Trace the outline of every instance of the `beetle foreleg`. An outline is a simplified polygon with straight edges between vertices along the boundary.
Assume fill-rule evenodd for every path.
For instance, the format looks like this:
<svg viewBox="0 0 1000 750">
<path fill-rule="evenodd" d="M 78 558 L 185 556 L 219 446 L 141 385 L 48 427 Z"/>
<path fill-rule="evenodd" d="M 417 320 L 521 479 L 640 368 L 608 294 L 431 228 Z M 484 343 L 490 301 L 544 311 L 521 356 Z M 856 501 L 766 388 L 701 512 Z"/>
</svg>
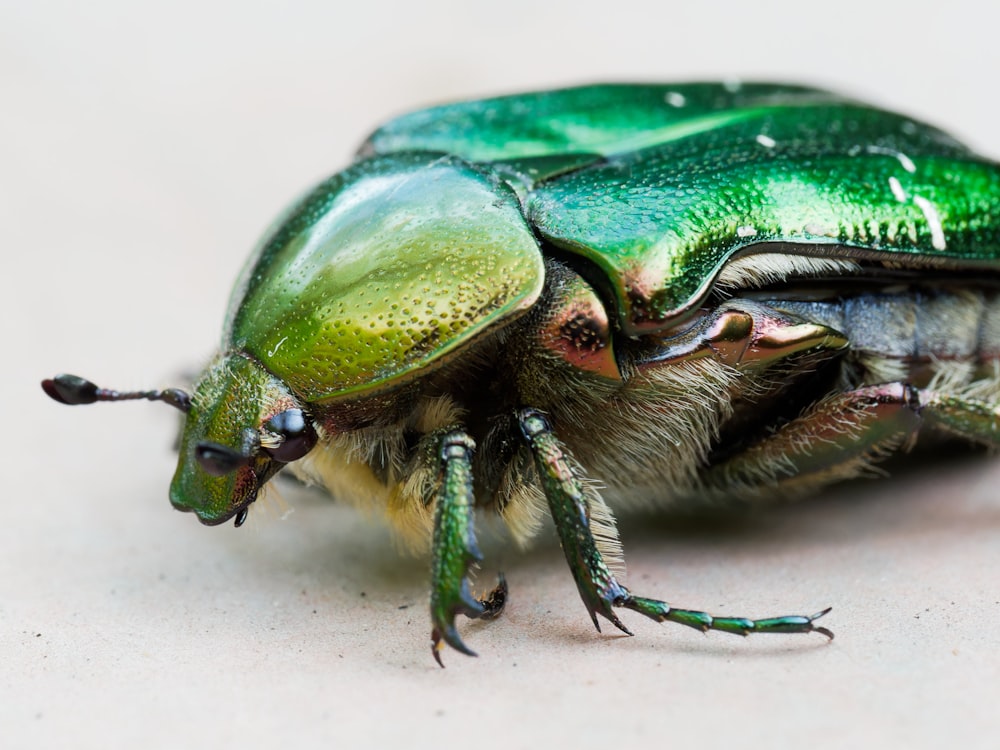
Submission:
<svg viewBox="0 0 1000 750">
<path fill-rule="evenodd" d="M 431 603 L 432 635 L 432 652 L 439 665 L 444 666 L 439 653 L 445 643 L 468 656 L 477 656 L 461 640 L 453 623 L 459 613 L 472 618 L 497 617 L 505 604 L 507 589 L 505 580 L 501 574 L 497 587 L 481 602 L 469 592 L 468 572 L 471 566 L 482 559 L 474 532 L 474 499 L 471 461 L 475 443 L 464 431 L 456 430 L 445 434 L 441 441 L 442 478 L 437 496 L 433 540 Z"/>
</svg>

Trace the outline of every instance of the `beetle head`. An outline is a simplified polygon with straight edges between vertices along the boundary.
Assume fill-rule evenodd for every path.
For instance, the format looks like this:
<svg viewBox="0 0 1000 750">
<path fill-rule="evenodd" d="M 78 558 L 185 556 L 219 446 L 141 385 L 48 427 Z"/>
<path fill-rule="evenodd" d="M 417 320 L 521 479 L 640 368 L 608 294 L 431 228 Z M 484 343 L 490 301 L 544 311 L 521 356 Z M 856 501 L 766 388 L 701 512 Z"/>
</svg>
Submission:
<svg viewBox="0 0 1000 750">
<path fill-rule="evenodd" d="M 285 464 L 303 457 L 317 442 L 317 434 L 311 421 L 285 384 L 248 358 L 238 355 L 229 355 L 216 361 L 208 367 L 197 384 L 183 432 L 178 465 L 170 487 L 170 500 L 176 509 L 194 512 L 203 523 L 214 526 L 235 516 L 237 526 L 241 525 L 261 488 Z"/>
<path fill-rule="evenodd" d="M 300 402 L 282 381 L 269 373 L 255 361 L 239 354 L 217 358 L 203 373 L 192 396 L 178 389 L 124 392 L 100 388 L 93 383 L 77 376 L 63 374 L 42 382 L 43 389 L 54 400 L 70 405 L 92 404 L 99 401 L 146 400 L 163 401 L 186 413 L 178 465 L 170 489 L 170 500 L 176 509 L 194 512 L 204 524 L 215 525 L 235 517 L 237 527 L 242 524 L 261 487 L 286 464 L 304 457 L 318 441 L 316 429 Z"/>
</svg>

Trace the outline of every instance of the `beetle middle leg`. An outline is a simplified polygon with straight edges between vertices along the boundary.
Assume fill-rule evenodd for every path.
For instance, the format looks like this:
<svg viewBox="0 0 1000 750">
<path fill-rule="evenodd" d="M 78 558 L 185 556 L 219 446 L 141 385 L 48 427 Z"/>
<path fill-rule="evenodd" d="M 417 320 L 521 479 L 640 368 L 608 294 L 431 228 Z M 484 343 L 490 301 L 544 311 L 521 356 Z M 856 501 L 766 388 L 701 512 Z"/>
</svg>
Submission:
<svg viewBox="0 0 1000 750">
<path fill-rule="evenodd" d="M 701 611 L 677 608 L 661 600 L 635 596 L 619 582 L 604 560 L 591 531 L 589 506 L 586 489 L 571 457 L 552 431 L 546 418 L 535 409 L 522 409 L 517 414 L 523 436 L 531 449 L 539 478 L 546 496 L 563 550 L 581 596 L 596 627 L 600 630 L 597 614 L 601 615 L 626 634 L 632 635 L 614 611 L 615 606 L 631 609 L 659 622 L 672 621 L 704 631 L 716 630 L 744 635 L 751 633 L 800 633 L 817 632 L 832 639 L 832 632 L 812 623 L 827 613 L 829 609 L 807 616 L 794 615 L 753 620 L 742 617 L 717 617 Z"/>
</svg>

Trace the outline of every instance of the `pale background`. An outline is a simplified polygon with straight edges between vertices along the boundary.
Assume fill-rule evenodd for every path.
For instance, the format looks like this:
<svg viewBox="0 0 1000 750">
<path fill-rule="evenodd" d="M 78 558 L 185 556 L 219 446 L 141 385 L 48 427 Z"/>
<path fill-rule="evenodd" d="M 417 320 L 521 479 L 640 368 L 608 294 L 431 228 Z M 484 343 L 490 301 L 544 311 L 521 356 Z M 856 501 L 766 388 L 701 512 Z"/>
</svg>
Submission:
<svg viewBox="0 0 1000 750">
<path fill-rule="evenodd" d="M 446 671 L 435 666 L 428 651 L 426 561 L 399 556 L 385 530 L 322 497 L 286 487 L 282 492 L 295 513 L 257 513 L 243 530 L 204 528 L 166 502 L 176 418 L 162 405 L 133 404 L 70 410 L 45 400 L 38 379 L 66 369 L 123 388 L 167 385 L 208 357 L 217 339 L 229 286 L 257 235 L 291 196 L 343 165 L 370 127 L 402 110 L 447 99 L 599 80 L 771 77 L 826 84 L 942 124 L 990 154 L 1000 155 L 996 3 L 873 2 L 629 3 L 460 2 L 400 3 L 35 2 L 2 0 L 0 4 L 0 230 L 2 257 L 4 515 L 0 528 L 0 743 L 1 747 L 431 747 L 637 746 L 996 747 L 1000 698 L 1000 465 L 987 459 L 926 465 L 890 481 L 852 485 L 802 504 L 704 525 L 658 517 L 626 519 L 622 525 L 632 584 L 642 593 L 729 614 L 768 615 L 835 607 L 825 622 L 838 638 L 709 636 L 624 615 L 637 638 L 594 633 L 550 532 L 528 554 L 490 543 L 487 574 L 503 566 L 512 587 L 511 604 L 500 622 L 461 626 L 478 660 L 446 652 Z"/>
</svg>

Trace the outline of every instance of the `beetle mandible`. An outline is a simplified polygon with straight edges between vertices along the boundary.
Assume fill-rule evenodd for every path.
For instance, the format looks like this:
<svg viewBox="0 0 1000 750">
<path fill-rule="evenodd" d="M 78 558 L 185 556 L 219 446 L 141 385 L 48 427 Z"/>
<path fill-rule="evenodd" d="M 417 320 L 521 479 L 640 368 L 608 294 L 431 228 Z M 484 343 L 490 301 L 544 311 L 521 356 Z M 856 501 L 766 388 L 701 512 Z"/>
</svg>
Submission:
<svg viewBox="0 0 1000 750">
<path fill-rule="evenodd" d="M 593 85 L 437 106 L 398 117 L 370 135 L 352 166 L 328 179 L 291 206 L 260 243 L 234 289 L 219 352 L 189 394 L 178 389 L 120 393 L 67 374 L 42 382 L 47 395 L 68 405 L 139 398 L 165 401 L 187 414 L 170 501 L 207 524 L 242 523 L 264 484 L 284 467 L 352 502 L 380 507 L 404 535 L 431 541 L 432 652 L 440 664 L 443 644 L 472 655 L 455 628 L 456 616 L 496 616 L 506 600 L 504 580 L 483 600 L 471 595 L 467 575 L 480 556 L 473 527 L 476 511 L 499 514 L 517 540 L 531 538 L 547 505 L 580 594 L 596 627 L 600 615 L 628 634 L 616 608 L 694 627 L 737 633 L 830 633 L 813 615 L 766 618 L 719 617 L 635 595 L 619 581 L 614 562 L 622 557 L 611 506 L 798 495 L 859 474 L 925 432 L 993 447 L 1000 444 L 1000 167 L 927 124 L 821 90 L 793 85 L 690 83 L 671 85 Z"/>
</svg>

